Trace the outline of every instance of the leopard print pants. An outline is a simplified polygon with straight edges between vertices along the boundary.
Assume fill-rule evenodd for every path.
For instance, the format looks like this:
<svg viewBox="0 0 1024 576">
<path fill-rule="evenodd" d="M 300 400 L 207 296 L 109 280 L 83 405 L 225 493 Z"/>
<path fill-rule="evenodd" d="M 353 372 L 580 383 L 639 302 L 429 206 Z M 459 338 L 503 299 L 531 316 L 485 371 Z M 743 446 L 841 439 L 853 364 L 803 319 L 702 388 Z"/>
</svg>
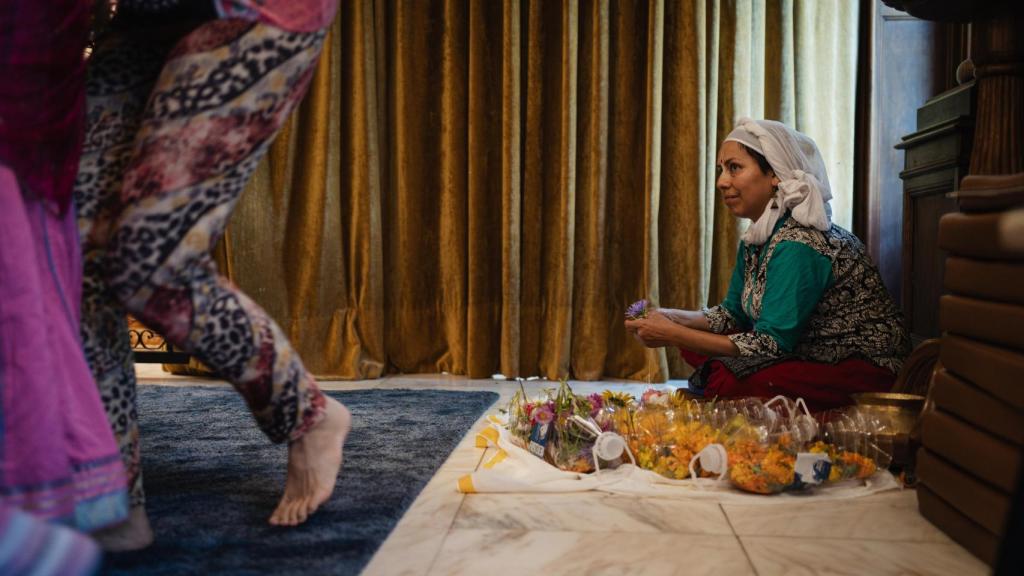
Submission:
<svg viewBox="0 0 1024 576">
<path fill-rule="evenodd" d="M 132 505 L 144 505 L 134 370 L 125 317 L 129 312 L 176 346 L 193 354 L 233 384 L 246 401 L 262 430 L 275 442 L 297 439 L 323 416 L 325 398 L 276 323 L 262 309 L 218 273 L 210 253 L 224 229 L 240 194 L 276 133 L 309 86 L 325 33 L 289 33 L 267 25 L 238 20 L 215 20 L 200 25 L 181 37 L 116 30 L 99 42 L 89 64 L 87 132 L 75 192 L 84 256 L 82 330 L 85 349 L 130 477 Z"/>
</svg>

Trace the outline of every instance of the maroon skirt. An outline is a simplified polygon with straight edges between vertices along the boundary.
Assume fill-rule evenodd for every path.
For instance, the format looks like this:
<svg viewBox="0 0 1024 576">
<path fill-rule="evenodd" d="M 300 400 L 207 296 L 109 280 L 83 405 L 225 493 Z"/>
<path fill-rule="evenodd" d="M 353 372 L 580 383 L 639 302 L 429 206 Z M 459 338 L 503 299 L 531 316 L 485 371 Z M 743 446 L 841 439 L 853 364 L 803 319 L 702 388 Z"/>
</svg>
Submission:
<svg viewBox="0 0 1024 576">
<path fill-rule="evenodd" d="M 803 398 L 810 410 L 816 412 L 846 406 L 853 403 L 852 394 L 864 392 L 888 392 L 892 387 L 897 376 L 888 369 L 879 367 L 863 359 L 849 358 L 833 364 L 799 360 L 782 361 L 740 379 L 721 362 L 681 348 L 681 355 L 688 364 L 703 371 L 705 385 L 704 392 L 705 397 L 752 397 L 769 398 L 782 395 L 792 398 Z"/>
</svg>

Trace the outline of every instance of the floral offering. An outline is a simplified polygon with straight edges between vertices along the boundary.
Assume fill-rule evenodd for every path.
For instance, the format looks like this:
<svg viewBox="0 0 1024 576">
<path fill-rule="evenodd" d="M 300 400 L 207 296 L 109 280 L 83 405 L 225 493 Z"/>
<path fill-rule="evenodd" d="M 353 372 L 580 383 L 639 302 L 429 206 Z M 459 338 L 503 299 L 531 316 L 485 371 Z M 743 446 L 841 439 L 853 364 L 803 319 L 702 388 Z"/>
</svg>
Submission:
<svg viewBox="0 0 1024 576">
<path fill-rule="evenodd" d="M 730 482 L 736 487 L 744 491 L 762 494 L 777 494 L 794 484 L 795 476 L 796 453 L 785 441 L 766 444 L 750 439 L 738 440 L 727 445 Z"/>
<path fill-rule="evenodd" d="M 831 468 L 828 481 L 833 482 L 851 479 L 865 479 L 873 475 L 877 470 L 877 466 L 873 459 L 857 453 L 840 449 L 833 445 L 818 441 L 811 445 L 807 451 L 814 453 L 827 453 L 831 461 Z"/>
<path fill-rule="evenodd" d="M 657 389 L 646 390 L 638 402 L 629 394 L 607 390 L 601 394 L 575 395 L 564 379 L 556 389 L 547 390 L 542 397 L 529 400 L 522 388 L 510 402 L 508 426 L 514 437 L 527 449 L 561 469 L 583 474 L 595 471 L 594 445 L 598 437 L 607 432 L 620 433 L 638 466 L 671 479 L 690 478 L 690 463 L 709 445 L 718 444 L 724 447 L 728 462 L 728 477 L 732 485 L 741 490 L 759 494 L 774 494 L 787 490 L 796 490 L 820 483 L 869 478 L 879 467 L 872 458 L 843 448 L 823 436 L 811 443 L 818 430 L 805 431 L 798 425 L 804 416 L 794 409 L 777 410 L 757 399 L 714 401 L 687 400 Z M 694 470 L 703 478 L 715 475 L 698 467 Z M 602 469 L 617 466 L 621 459 L 599 465 Z"/>
<path fill-rule="evenodd" d="M 552 439 L 549 445 L 548 459 L 559 468 L 564 470 L 583 473 L 588 473 L 594 470 L 592 454 L 593 437 L 588 431 L 571 423 L 571 417 L 575 415 L 588 419 L 594 408 L 590 398 L 574 394 L 564 378 L 554 395 L 552 402 L 554 409 L 555 425 Z"/>
<path fill-rule="evenodd" d="M 532 433 L 537 425 L 549 424 L 555 411 L 549 399 L 543 397 L 530 400 L 527 396 L 525 390 L 521 387 L 512 398 L 506 411 L 508 416 L 508 428 L 512 435 L 523 447 L 527 446 Z"/>
<path fill-rule="evenodd" d="M 685 417 L 686 412 L 683 405 L 669 393 L 651 389 L 643 394 L 640 407 L 633 413 L 630 427 L 625 433 L 629 447 L 637 459 L 637 465 L 671 479 L 684 479 L 690 476 L 689 465 L 694 456 L 709 444 L 720 442 L 722 437 L 719 431 L 704 423 Z"/>
<path fill-rule="evenodd" d="M 612 429 L 614 425 L 609 418 L 604 418 L 604 424 L 598 424 L 597 419 L 602 412 L 612 412 L 611 407 L 616 403 L 626 403 L 625 399 L 614 395 L 607 397 L 596 394 L 586 396 L 574 394 L 564 378 L 557 389 L 547 390 L 542 397 L 528 400 L 524 388 L 517 392 L 513 397 L 508 408 L 508 427 L 513 436 L 524 448 L 563 470 L 584 473 L 594 472 L 594 463 L 591 451 L 596 434 L 593 430 L 606 431 Z M 583 425 L 574 416 L 583 419 Z"/>
<path fill-rule="evenodd" d="M 822 470 L 815 469 L 814 475 L 821 473 L 820 479 L 829 482 L 834 482 L 851 479 L 866 479 L 877 471 L 876 463 L 870 458 L 860 454 L 840 449 L 834 445 L 818 441 L 800 450 L 799 455 L 796 449 L 799 445 L 784 435 L 779 441 L 768 443 L 760 442 L 750 439 L 732 443 L 728 446 L 730 478 L 734 486 L 746 491 L 762 494 L 772 494 L 791 489 L 801 489 L 812 483 L 809 478 L 802 478 L 797 474 L 798 459 L 813 455 L 823 455 L 818 459 Z"/>
</svg>

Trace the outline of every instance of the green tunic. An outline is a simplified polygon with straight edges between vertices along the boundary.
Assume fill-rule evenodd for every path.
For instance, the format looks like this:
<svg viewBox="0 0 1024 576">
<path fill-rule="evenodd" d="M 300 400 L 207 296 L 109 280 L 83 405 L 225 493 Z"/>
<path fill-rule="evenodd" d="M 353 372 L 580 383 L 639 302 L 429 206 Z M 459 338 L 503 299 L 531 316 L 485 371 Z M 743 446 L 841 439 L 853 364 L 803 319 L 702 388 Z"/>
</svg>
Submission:
<svg viewBox="0 0 1024 576">
<path fill-rule="evenodd" d="M 799 340 L 805 326 L 825 291 L 834 284 L 831 260 L 809 246 L 792 240 L 779 242 L 770 261 L 765 263 L 763 246 L 750 246 L 741 242 L 737 251 L 736 262 L 725 301 L 721 304 L 735 320 L 737 328 L 742 331 L 753 331 L 771 336 L 783 352 L 792 352 Z M 755 321 L 751 319 L 753 292 L 749 292 L 747 298 L 743 298 L 745 274 L 756 278 L 757 269 L 745 270 L 745 261 L 748 257 L 756 261 L 758 268 L 766 267 L 766 280 L 760 315 Z M 788 221 L 788 215 L 778 221 L 773 231 L 772 236 Z M 770 243 L 771 235 L 764 245 Z"/>
</svg>

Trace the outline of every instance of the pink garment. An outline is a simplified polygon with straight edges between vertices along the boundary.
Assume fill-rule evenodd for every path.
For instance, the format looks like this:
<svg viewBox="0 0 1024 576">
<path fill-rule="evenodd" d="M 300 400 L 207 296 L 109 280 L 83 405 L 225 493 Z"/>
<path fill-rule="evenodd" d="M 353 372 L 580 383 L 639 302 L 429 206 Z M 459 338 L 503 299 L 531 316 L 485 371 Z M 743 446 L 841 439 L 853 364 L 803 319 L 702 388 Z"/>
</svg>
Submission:
<svg viewBox="0 0 1024 576">
<path fill-rule="evenodd" d="M 62 213 L 67 209 L 78 165 L 84 126 L 84 51 L 88 34 L 91 0 L 5 0 L 0 5 L 0 161 L 18 174 L 24 186 L 36 196 L 52 202 L 55 210 Z"/>
<path fill-rule="evenodd" d="M 100 552 L 96 543 L 88 537 L 61 526 L 51 524 L 16 509 L 0 505 L 0 575 L 38 575 L 86 576 L 96 573 L 100 564 Z"/>
<path fill-rule="evenodd" d="M 338 0 L 213 0 L 214 5 L 221 18 L 237 18 L 264 23 L 291 32 L 313 32 L 325 28 L 331 24 L 337 10 Z"/>
<path fill-rule="evenodd" d="M 79 339 L 79 313 L 82 267 L 75 211 L 71 209 L 61 217 L 46 209 L 43 202 L 23 192 L 14 173 L 0 163 L 0 506 L 17 507 L 44 518 L 59 520 L 88 532 L 120 521 L 127 516 L 126 474 Z"/>
</svg>

